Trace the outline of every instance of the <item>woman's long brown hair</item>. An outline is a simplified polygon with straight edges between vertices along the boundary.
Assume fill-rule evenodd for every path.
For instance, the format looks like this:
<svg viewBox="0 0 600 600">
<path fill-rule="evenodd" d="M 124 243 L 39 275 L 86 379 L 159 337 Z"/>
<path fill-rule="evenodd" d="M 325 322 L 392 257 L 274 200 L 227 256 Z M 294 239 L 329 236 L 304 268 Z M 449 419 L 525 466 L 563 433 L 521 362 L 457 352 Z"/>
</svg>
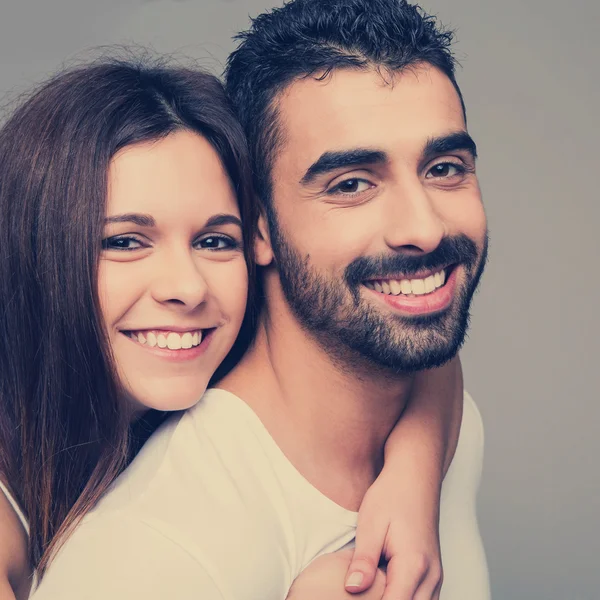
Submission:
<svg viewBox="0 0 600 600">
<path fill-rule="evenodd" d="M 250 171 L 244 137 L 217 78 L 200 71 L 144 61 L 108 59 L 64 72 L 39 88 L 13 114 L 0 131 L 0 469 L 11 485 L 30 520 L 30 562 L 41 577 L 50 560 L 73 527 L 94 504 L 127 463 L 130 452 L 130 428 L 119 400 L 119 386 L 99 308 L 97 289 L 97 271 L 105 213 L 108 168 L 113 155 L 125 146 L 162 138 L 175 130 L 186 129 L 202 134 L 216 149 L 237 191 L 243 221 L 250 281 L 255 280 L 250 246 L 256 219 L 250 186 Z"/>
</svg>

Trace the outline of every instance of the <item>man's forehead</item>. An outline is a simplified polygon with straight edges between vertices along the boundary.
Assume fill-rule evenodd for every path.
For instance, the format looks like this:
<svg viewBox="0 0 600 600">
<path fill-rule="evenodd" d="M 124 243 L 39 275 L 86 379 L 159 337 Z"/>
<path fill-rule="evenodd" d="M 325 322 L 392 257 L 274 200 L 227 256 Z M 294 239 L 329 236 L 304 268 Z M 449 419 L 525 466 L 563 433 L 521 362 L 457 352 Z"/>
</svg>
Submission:
<svg viewBox="0 0 600 600">
<path fill-rule="evenodd" d="M 277 104 L 278 119 L 285 147 L 293 153 L 305 155 L 309 159 L 334 147 L 371 147 L 381 149 L 390 149 L 405 145 L 414 149 L 423 147 L 430 138 L 465 129 L 462 107 L 458 94 L 449 78 L 436 68 L 429 65 L 422 65 L 395 74 L 393 80 L 384 80 L 382 75 L 374 70 L 339 69 L 324 78 L 308 77 L 295 81 L 279 96 Z"/>
</svg>

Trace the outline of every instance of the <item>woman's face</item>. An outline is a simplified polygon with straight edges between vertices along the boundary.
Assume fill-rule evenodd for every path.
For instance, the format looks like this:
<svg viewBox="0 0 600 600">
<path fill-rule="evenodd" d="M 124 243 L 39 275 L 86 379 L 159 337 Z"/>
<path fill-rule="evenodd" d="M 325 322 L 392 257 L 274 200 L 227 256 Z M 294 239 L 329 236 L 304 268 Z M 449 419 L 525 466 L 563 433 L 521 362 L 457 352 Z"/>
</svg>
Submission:
<svg viewBox="0 0 600 600">
<path fill-rule="evenodd" d="M 200 399 L 216 369 L 233 345 L 244 316 L 248 283 L 239 210 L 229 179 L 216 152 L 203 137 L 188 131 L 178 131 L 158 141 L 129 146 L 116 154 L 109 167 L 107 209 L 99 271 L 99 290 L 102 312 L 120 379 L 135 410 L 150 408 L 173 410 L 190 407 Z"/>
</svg>

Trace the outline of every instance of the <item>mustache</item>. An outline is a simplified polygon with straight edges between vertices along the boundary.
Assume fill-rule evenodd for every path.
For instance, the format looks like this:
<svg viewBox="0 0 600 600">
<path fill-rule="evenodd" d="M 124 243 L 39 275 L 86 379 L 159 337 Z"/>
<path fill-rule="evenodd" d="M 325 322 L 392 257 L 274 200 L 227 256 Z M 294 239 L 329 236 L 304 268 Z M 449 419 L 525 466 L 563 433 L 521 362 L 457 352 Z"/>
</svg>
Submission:
<svg viewBox="0 0 600 600">
<path fill-rule="evenodd" d="M 359 257 L 347 266 L 345 270 L 345 279 L 350 288 L 354 288 L 366 280 L 391 277 L 400 273 L 409 276 L 423 270 L 438 270 L 450 264 L 463 264 L 470 271 L 476 264 L 478 256 L 477 244 L 463 233 L 458 235 L 443 238 L 434 251 L 424 255 L 405 254 L 401 252 L 391 255 L 383 255 L 376 257 Z"/>
</svg>

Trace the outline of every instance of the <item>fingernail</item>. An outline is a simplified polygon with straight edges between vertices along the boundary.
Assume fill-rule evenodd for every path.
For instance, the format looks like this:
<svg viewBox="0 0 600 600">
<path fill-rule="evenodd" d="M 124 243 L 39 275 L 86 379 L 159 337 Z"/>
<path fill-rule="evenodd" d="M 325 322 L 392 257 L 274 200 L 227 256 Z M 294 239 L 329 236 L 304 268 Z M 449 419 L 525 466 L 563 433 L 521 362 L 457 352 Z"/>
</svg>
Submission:
<svg viewBox="0 0 600 600">
<path fill-rule="evenodd" d="M 346 587 L 357 587 L 361 585 L 363 580 L 364 576 L 362 572 L 352 572 L 348 577 L 345 583 Z"/>
</svg>

